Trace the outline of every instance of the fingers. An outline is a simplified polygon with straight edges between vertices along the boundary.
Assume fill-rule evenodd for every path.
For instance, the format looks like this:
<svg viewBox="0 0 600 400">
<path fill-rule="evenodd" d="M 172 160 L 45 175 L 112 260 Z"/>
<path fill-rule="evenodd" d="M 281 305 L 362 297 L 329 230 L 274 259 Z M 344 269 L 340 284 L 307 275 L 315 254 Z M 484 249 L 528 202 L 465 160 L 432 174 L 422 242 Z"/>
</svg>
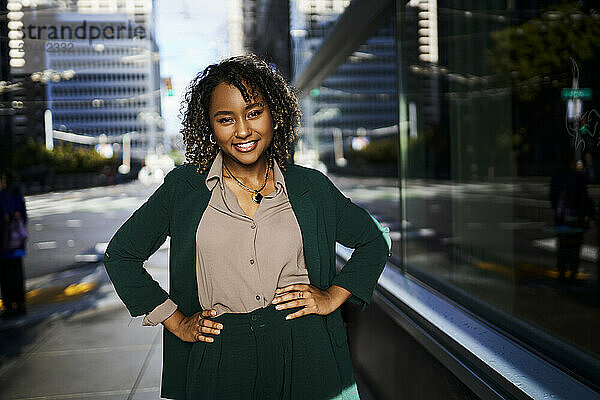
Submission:
<svg viewBox="0 0 600 400">
<path fill-rule="evenodd" d="M 298 297 L 299 291 L 294 291 L 294 292 L 283 294 L 284 295 L 275 296 L 272 302 L 274 304 L 278 304 L 275 309 L 281 309 L 283 305 L 278 303 L 288 302 L 284 304 L 288 304 L 293 303 L 300 305 L 305 305 L 310 304 L 303 300 L 308 300 L 312 296 L 311 292 L 307 291 L 302 291 L 302 297 L 300 298 Z M 300 303 L 297 303 L 299 299 Z"/>
<path fill-rule="evenodd" d="M 220 334 L 221 330 L 221 328 L 213 328 L 205 326 L 199 326 L 201 327 L 197 328 L 198 332 L 205 333 Z"/>
<path fill-rule="evenodd" d="M 195 337 L 196 341 L 213 342 L 214 340 L 214 338 L 202 335 L 202 334 L 199 333 L 195 335 Z"/>
<path fill-rule="evenodd" d="M 208 309 L 210 310 L 204 310 L 201 312 L 201 316 L 204 318 L 209 318 L 207 317 L 215 316 L 217 312 L 215 311 L 217 310 L 212 310 Z"/>
<path fill-rule="evenodd" d="M 297 307 L 303 307 L 303 308 L 287 315 L 285 319 L 293 319 L 307 314 L 314 313 L 316 309 L 316 299 L 314 296 L 313 290 L 310 285 L 304 284 L 294 284 L 276 290 L 276 295 L 271 303 L 276 304 L 275 308 L 278 310 Z M 301 290 L 302 294 L 302 298 L 298 298 L 298 295 Z"/>
<path fill-rule="evenodd" d="M 293 285 L 289 285 L 282 288 L 277 288 L 275 294 L 279 294 L 294 290 L 295 291 L 303 291 L 308 289 L 310 285 L 304 284 L 291 284 Z"/>
<path fill-rule="evenodd" d="M 205 335 L 210 334 L 216 335 L 220 334 L 223 324 L 207 319 L 209 317 L 216 315 L 216 310 L 204 310 L 198 315 L 196 323 L 194 324 L 195 336 L 196 341 L 214 342 L 214 338 Z"/>
<path fill-rule="evenodd" d="M 203 318 L 199 320 L 197 324 L 199 327 L 206 328 L 211 328 L 219 330 L 223 328 L 223 324 L 207 319 Z"/>
<path fill-rule="evenodd" d="M 286 302 L 282 304 L 278 304 L 274 307 L 278 310 L 289 308 L 305 306 L 309 305 L 309 302 L 305 299 L 298 299 L 300 300 L 295 300 Z"/>
<path fill-rule="evenodd" d="M 303 308 L 303 309 L 297 311 L 289 314 L 286 316 L 286 320 L 292 319 L 303 316 L 304 315 L 310 314 L 311 313 L 306 310 L 308 310 L 307 308 Z"/>
</svg>

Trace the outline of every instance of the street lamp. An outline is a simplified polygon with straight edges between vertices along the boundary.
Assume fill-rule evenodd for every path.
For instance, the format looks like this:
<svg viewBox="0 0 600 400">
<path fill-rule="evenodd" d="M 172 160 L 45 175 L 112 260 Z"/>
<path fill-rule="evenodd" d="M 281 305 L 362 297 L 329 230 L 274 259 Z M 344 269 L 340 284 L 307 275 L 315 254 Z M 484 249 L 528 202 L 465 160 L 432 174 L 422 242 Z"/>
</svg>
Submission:
<svg viewBox="0 0 600 400">
<path fill-rule="evenodd" d="M 123 158 L 122 164 L 118 168 L 118 172 L 124 175 L 129 173 L 131 169 L 131 133 L 125 133 L 122 138 Z"/>
</svg>

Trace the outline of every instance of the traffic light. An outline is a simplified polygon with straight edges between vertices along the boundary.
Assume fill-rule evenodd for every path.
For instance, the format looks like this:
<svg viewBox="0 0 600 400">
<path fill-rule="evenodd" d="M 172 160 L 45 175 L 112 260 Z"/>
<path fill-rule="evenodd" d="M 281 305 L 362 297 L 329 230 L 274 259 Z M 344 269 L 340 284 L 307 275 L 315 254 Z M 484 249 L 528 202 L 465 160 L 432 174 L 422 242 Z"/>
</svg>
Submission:
<svg viewBox="0 0 600 400">
<path fill-rule="evenodd" d="M 173 91 L 172 84 L 170 76 L 169 78 L 165 78 L 164 80 L 167 91 L 167 96 L 173 96 Z"/>
</svg>

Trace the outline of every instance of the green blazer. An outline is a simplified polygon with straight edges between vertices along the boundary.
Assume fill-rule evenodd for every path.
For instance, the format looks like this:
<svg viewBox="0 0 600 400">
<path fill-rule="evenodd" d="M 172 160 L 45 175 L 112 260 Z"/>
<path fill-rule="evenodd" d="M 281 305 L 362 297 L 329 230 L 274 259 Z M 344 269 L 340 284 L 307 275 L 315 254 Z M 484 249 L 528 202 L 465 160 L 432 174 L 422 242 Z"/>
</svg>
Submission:
<svg viewBox="0 0 600 400">
<path fill-rule="evenodd" d="M 184 315 L 191 315 L 202 310 L 198 297 L 195 264 L 195 236 L 197 227 L 210 198 L 210 193 L 205 184 L 206 173 L 200 175 L 190 163 L 176 168 L 167 174 L 163 183 L 149 198 L 118 230 L 110 241 L 104 256 L 104 263 L 117 293 L 133 317 L 146 314 L 170 297 Z M 377 224 L 366 211 L 353 203 L 339 191 L 325 175 L 316 170 L 286 163 L 286 170 L 282 169 L 292 208 L 301 229 L 307 270 L 311 284 L 323 290 L 333 284 L 343 287 L 353 294 L 347 301 L 357 304 L 364 310 L 369 303 L 388 256 L 388 244 Z M 163 329 L 163 364 L 161 396 L 168 398 L 185 398 L 186 388 L 187 364 L 192 343 L 182 341 L 167 330 Z M 342 382 L 349 386 L 355 382 L 344 325 L 339 308 L 325 317 L 331 341 L 322 345 L 333 348 Z M 169 292 L 165 291 L 144 269 L 143 264 L 164 242 L 170 235 L 169 276 Z M 336 242 L 355 250 L 338 275 L 336 269 Z"/>
</svg>

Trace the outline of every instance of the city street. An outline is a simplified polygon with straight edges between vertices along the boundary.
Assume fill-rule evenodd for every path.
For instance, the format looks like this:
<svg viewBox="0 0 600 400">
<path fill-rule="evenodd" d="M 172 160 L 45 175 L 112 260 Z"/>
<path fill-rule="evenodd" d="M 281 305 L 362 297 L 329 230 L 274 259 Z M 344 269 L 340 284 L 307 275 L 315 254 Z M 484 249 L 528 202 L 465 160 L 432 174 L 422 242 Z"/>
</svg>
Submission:
<svg viewBox="0 0 600 400">
<path fill-rule="evenodd" d="M 161 356 L 159 346 L 161 337 L 159 328 L 142 327 L 140 318 L 132 319 L 116 295 L 101 261 L 103 250 L 112 235 L 131 213 L 144 202 L 156 187 L 133 182 L 116 186 L 102 187 L 32 196 L 26 198 L 30 219 L 29 223 L 30 237 L 27 257 L 23 260 L 27 279 L 27 316 L 0 322 L 0 399 L 159 399 Z M 166 288 L 168 248 L 166 244 L 144 264 L 150 274 Z"/>
<path fill-rule="evenodd" d="M 145 186 L 137 181 L 130 183 L 71 191 L 57 192 L 25 197 L 29 219 L 28 225 L 29 235 L 27 246 L 27 256 L 24 260 L 25 275 L 30 278 L 63 270 L 85 263 L 102 261 L 103 248 L 117 229 L 147 198 L 157 186 Z"/>
</svg>

